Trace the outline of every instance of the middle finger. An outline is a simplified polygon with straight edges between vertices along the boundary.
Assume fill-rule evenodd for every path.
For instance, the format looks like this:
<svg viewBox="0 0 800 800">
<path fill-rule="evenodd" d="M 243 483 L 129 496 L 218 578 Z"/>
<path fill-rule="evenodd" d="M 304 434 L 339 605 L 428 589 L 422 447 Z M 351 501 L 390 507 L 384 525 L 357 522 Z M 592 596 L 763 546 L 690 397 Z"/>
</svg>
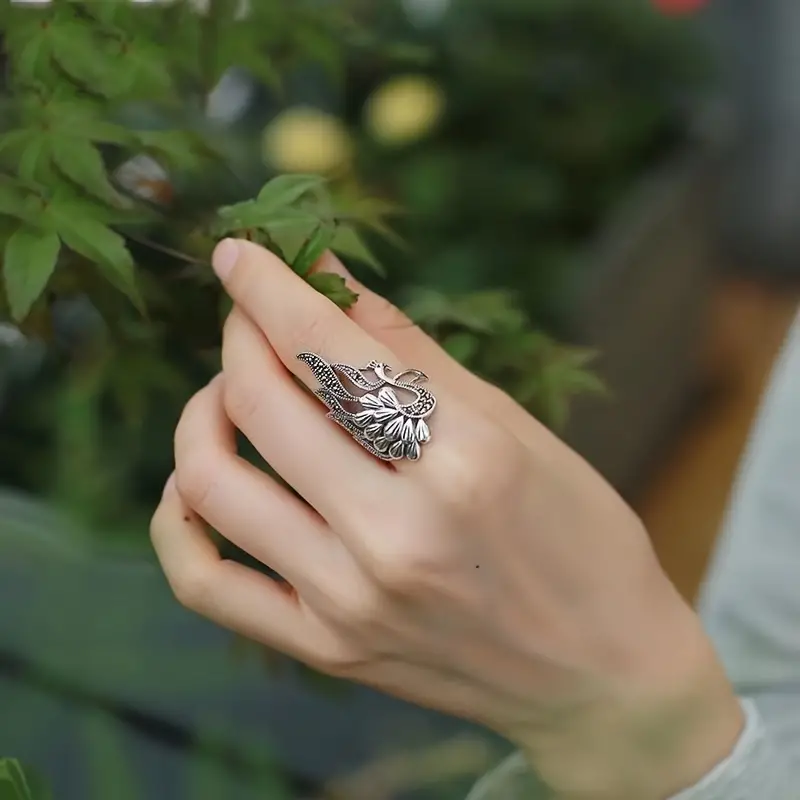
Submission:
<svg viewBox="0 0 800 800">
<path fill-rule="evenodd" d="M 226 411 L 231 420 L 275 471 L 304 498 L 333 526 L 338 526 L 353 504 L 341 502 L 346 497 L 368 514 L 372 501 L 384 495 L 387 480 L 399 477 L 390 473 L 383 464 L 369 457 L 347 433 L 327 419 L 320 403 L 296 384 L 256 325 L 235 307 L 225 325 L 222 352 Z"/>
</svg>

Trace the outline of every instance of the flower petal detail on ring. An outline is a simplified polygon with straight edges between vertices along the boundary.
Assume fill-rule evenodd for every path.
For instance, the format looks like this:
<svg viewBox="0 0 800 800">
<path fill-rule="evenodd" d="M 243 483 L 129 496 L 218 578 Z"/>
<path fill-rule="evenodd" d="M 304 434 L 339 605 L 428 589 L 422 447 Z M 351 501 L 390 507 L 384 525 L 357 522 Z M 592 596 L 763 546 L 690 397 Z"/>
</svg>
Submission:
<svg viewBox="0 0 800 800">
<path fill-rule="evenodd" d="M 430 429 L 426 421 L 422 419 L 417 421 L 416 430 L 416 438 L 421 443 L 427 443 L 431 437 Z"/>
<path fill-rule="evenodd" d="M 380 422 L 385 423 L 395 418 L 399 413 L 397 409 L 391 408 L 383 408 L 379 410 L 374 412 L 374 417 L 376 421 Z"/>
<path fill-rule="evenodd" d="M 404 441 L 408 443 L 417 441 L 416 440 L 414 420 L 407 418 L 403 425 L 401 436 Z"/>
<path fill-rule="evenodd" d="M 384 437 L 378 437 L 373 443 L 376 450 L 381 453 L 386 453 L 389 449 L 391 444 L 390 440 Z"/>
<path fill-rule="evenodd" d="M 361 403 L 365 408 L 375 410 L 383 409 L 384 405 L 375 395 L 371 394 L 366 394 L 359 399 Z"/>
<path fill-rule="evenodd" d="M 404 445 L 402 441 L 397 441 L 389 448 L 389 455 L 395 459 L 399 459 L 403 457 L 405 450 Z"/>
<path fill-rule="evenodd" d="M 367 426 L 364 432 L 365 437 L 370 440 L 374 440 L 383 434 L 384 426 L 379 423 L 374 423 Z"/>
<path fill-rule="evenodd" d="M 365 427 L 375 420 L 375 413 L 371 410 L 366 410 L 356 414 L 353 419 L 356 425 L 361 428 Z"/>
<path fill-rule="evenodd" d="M 404 448 L 406 457 L 410 460 L 415 461 L 419 459 L 421 454 L 421 449 L 419 443 L 415 440 L 405 443 Z"/>
<path fill-rule="evenodd" d="M 404 422 L 404 418 L 402 416 L 398 416 L 385 425 L 385 434 L 387 438 L 396 439 L 400 438 L 400 437 Z"/>
<path fill-rule="evenodd" d="M 397 408 L 400 404 L 399 400 L 394 390 L 387 386 L 383 386 L 379 391 L 378 396 L 384 405 Z"/>
</svg>

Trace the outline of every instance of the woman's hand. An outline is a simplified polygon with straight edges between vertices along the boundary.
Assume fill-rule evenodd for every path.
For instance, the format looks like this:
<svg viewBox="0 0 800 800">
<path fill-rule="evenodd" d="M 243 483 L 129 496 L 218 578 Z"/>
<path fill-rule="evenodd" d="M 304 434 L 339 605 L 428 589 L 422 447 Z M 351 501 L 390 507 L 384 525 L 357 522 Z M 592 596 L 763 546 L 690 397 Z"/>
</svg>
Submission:
<svg viewBox="0 0 800 800">
<path fill-rule="evenodd" d="M 661 800 L 697 781 L 732 749 L 742 724 L 738 703 L 697 620 L 661 571 L 639 519 L 591 468 L 506 395 L 467 372 L 387 302 L 346 278 L 362 296 L 348 316 L 264 250 L 250 243 L 227 241 L 215 253 L 216 270 L 236 305 L 224 328 L 223 373 L 188 404 L 175 436 L 175 472 L 152 522 L 152 539 L 169 581 L 181 603 L 225 626 L 328 672 L 485 724 L 519 744 L 557 798 Z M 429 374 L 438 405 L 430 421 L 432 436 L 419 461 L 379 462 L 325 415 L 325 408 L 293 378 L 316 388 L 309 368 L 295 357 L 308 350 L 328 360 L 362 366 L 373 359 L 397 369 L 418 368 Z M 221 559 L 206 532 L 206 524 L 286 578 L 292 591 L 249 568 Z M 292 493 L 237 456 L 233 429 L 238 428 L 297 494 Z M 319 267 L 347 275 L 330 254 Z"/>
</svg>

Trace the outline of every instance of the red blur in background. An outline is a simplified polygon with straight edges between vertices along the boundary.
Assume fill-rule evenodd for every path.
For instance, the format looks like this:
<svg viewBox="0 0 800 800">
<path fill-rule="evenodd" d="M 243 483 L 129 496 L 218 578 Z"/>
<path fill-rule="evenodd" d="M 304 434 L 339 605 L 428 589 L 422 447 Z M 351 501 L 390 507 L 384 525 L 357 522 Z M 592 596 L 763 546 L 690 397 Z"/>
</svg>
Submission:
<svg viewBox="0 0 800 800">
<path fill-rule="evenodd" d="M 654 5 L 662 12 L 668 14 L 686 14 L 694 12 L 707 5 L 710 0 L 653 0 Z"/>
</svg>

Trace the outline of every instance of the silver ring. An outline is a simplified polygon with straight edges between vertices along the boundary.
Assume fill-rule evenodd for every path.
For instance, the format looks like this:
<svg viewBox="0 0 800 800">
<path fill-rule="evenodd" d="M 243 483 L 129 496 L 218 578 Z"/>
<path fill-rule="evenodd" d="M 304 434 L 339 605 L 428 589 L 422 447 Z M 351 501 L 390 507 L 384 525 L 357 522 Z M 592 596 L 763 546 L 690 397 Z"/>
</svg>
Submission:
<svg viewBox="0 0 800 800">
<path fill-rule="evenodd" d="M 436 399 L 430 391 L 419 386 L 429 378 L 419 370 L 409 369 L 392 376 L 390 366 L 377 361 L 370 361 L 364 368 L 356 368 L 346 364 L 330 363 L 316 354 L 305 352 L 297 355 L 298 360 L 308 365 L 320 385 L 314 393 L 329 409 L 328 417 L 348 431 L 360 445 L 373 455 L 384 461 L 410 460 L 415 461 L 420 458 L 422 446 L 430 441 L 431 433 L 427 420 L 436 408 Z"/>
</svg>

